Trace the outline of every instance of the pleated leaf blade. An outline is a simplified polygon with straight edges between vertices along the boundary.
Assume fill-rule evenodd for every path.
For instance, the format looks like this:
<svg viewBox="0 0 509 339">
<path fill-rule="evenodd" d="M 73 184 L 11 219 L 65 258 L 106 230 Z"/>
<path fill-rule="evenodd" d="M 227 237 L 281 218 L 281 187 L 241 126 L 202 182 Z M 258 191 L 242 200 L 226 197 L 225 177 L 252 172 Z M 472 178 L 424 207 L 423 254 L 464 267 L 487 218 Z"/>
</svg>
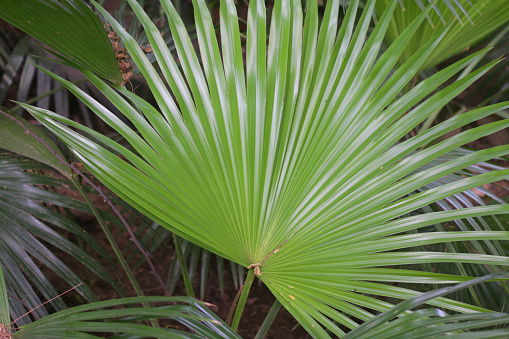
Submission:
<svg viewBox="0 0 509 339">
<path fill-rule="evenodd" d="M 459 210 L 422 213 L 421 209 L 450 196 L 497 180 L 507 179 L 508 169 L 494 170 L 428 189 L 422 187 L 461 169 L 509 153 L 508 145 L 476 152 L 415 172 L 427 163 L 475 139 L 509 126 L 508 120 L 482 126 L 441 141 L 446 133 L 509 107 L 507 102 L 478 109 L 444 122 L 403 142 L 404 136 L 486 73 L 497 61 L 492 62 L 437 92 L 438 88 L 487 51 L 482 50 L 447 67 L 398 98 L 399 91 L 412 79 L 448 32 L 445 28 L 391 74 L 402 54 L 432 9 L 432 4 L 414 20 L 383 55 L 377 57 L 398 1 L 392 1 L 372 31 L 370 27 L 376 1 L 369 1 L 362 11 L 353 0 L 341 25 L 337 22 L 340 1 L 329 1 L 320 26 L 316 2 L 310 0 L 306 16 L 299 0 L 287 0 L 275 3 L 267 37 L 267 17 L 263 1 L 252 1 L 249 6 L 245 64 L 241 63 L 242 47 L 232 0 L 221 1 L 221 44 L 217 39 L 210 14 L 203 0 L 194 1 L 199 50 L 197 54 L 182 21 L 170 1 L 161 1 L 168 16 L 181 69 L 164 46 L 155 28 L 136 1 L 129 1 L 152 43 L 161 72 L 157 73 L 133 38 L 101 8 L 97 7 L 121 37 L 155 97 L 155 107 L 123 88 L 106 86 L 89 71 L 85 74 L 132 123 L 135 131 L 78 87 L 51 74 L 128 141 L 137 153 L 104 136 L 52 112 L 24 105 L 35 117 L 72 148 L 77 157 L 105 185 L 136 208 L 175 233 L 219 255 L 254 270 L 256 274 L 309 333 L 318 339 L 330 336 L 325 329 L 338 336 L 345 335 L 340 325 L 352 329 L 359 325 L 355 319 L 364 321 L 394 305 L 377 297 L 404 299 L 419 295 L 419 284 L 447 284 L 465 282 L 474 277 L 403 268 L 407 265 L 455 262 L 508 267 L 509 259 L 502 253 L 450 253 L 425 247 L 445 242 L 509 241 L 508 231 L 436 232 L 430 235 L 418 230 L 431 224 L 479 216 L 508 214 L 508 205 L 481 206 Z M 472 313 L 488 311 L 480 307 L 443 297 L 427 301 L 432 305 L 459 312 Z M 102 147 L 71 128 L 82 130 L 101 142 Z M 421 244 L 426 250 L 415 252 L 408 249 Z M 407 283 L 415 288 L 399 287 Z M 109 150 L 122 154 L 122 159 Z"/>
</svg>

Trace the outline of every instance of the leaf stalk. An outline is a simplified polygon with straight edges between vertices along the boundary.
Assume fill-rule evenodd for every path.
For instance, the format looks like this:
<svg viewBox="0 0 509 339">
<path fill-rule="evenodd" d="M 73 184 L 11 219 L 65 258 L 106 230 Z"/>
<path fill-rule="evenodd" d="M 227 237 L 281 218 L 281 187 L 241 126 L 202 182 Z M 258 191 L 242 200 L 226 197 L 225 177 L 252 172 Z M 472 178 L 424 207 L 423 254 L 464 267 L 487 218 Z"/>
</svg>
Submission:
<svg viewBox="0 0 509 339">
<path fill-rule="evenodd" d="M 236 332 L 239 324 L 242 314 L 247 298 L 250 289 L 255 277 L 254 272 L 254 268 L 249 269 L 249 270 L 244 284 L 239 292 L 241 292 L 240 297 L 238 301 L 233 319 L 231 327 Z M 232 308 L 235 307 L 235 302 L 232 306 Z"/>
<path fill-rule="evenodd" d="M 261 326 L 254 339 L 264 339 L 268 331 L 276 317 L 278 313 L 281 308 L 282 305 L 277 298 L 270 310 Z"/>
<path fill-rule="evenodd" d="M 181 272 L 184 282 L 187 295 L 194 298 L 195 296 L 186 263 L 182 249 L 180 237 L 174 233 L 172 233 L 173 238 L 175 247 L 175 249 L 180 266 Z"/>
</svg>

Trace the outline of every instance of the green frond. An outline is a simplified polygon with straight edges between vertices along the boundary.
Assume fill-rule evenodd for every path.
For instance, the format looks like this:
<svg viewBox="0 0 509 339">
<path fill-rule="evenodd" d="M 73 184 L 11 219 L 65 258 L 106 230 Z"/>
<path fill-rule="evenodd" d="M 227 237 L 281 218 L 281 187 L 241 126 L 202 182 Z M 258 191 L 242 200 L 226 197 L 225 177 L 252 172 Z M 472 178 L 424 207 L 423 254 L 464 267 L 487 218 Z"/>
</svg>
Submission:
<svg viewBox="0 0 509 339">
<path fill-rule="evenodd" d="M 427 42 L 435 36 L 440 34 L 440 27 L 449 26 L 450 30 L 446 37 L 441 40 L 428 59 L 420 68 L 425 69 L 435 66 L 457 54 L 467 51 L 508 22 L 509 3 L 505 1 L 493 0 L 480 1 L 462 0 L 449 1 L 445 0 L 437 3 L 434 11 L 430 12 L 428 19 L 430 23 L 421 27 L 400 57 L 400 63 L 403 63 L 411 57 Z M 414 19 L 421 13 L 423 6 L 418 4 L 419 0 L 404 0 L 402 8 L 397 8 L 385 37 L 386 44 L 391 45 Z M 389 4 L 391 0 L 379 0 L 376 4 L 376 15 L 381 15 Z"/>
<path fill-rule="evenodd" d="M 24 0 L 20 1 L 6 0 L 0 3 L 0 18 L 26 32 L 56 51 L 59 58 L 68 63 L 91 71 L 102 78 L 112 83 L 121 84 L 122 76 L 106 31 L 100 21 L 86 4 L 82 1 L 60 0 L 55 1 L 51 0 Z"/>
<path fill-rule="evenodd" d="M 217 339 L 227 338 L 236 339 L 241 338 L 206 307 L 206 303 L 198 301 L 192 298 L 182 297 L 137 297 L 91 303 L 55 313 L 24 326 L 14 334 L 13 338 L 90 338 L 101 338 L 90 333 L 114 333 L 121 336 L 126 335 L 136 338 L 142 338 L 155 337 L 165 339 L 181 338 L 192 339 L 204 338 Z M 193 330 L 195 334 L 188 333 L 180 329 L 151 327 L 138 323 L 147 319 L 170 319 Z M 169 305 L 156 307 L 145 308 L 134 306 L 138 304 L 147 304 L 149 303 L 169 303 Z"/>
<path fill-rule="evenodd" d="M 398 2 L 393 0 L 370 31 L 376 1 L 368 1 L 361 14 L 356 0 L 352 2 L 340 26 L 338 20 L 340 1 L 329 1 L 320 24 L 316 1 L 309 1 L 306 16 L 299 0 L 276 1 L 268 29 L 264 1 L 250 1 L 245 45 L 241 41 L 233 0 L 221 0 L 219 43 L 205 1 L 194 0 L 199 53 L 194 48 L 185 26 L 169 0 L 161 0 L 175 41 L 176 56 L 171 55 L 157 29 L 136 1 L 129 0 L 153 47 L 160 73 L 149 61 L 134 39 L 102 7 L 95 5 L 121 37 L 158 103 L 154 106 L 126 89 L 105 84 L 90 71 L 83 72 L 132 124 L 132 128 L 79 88 L 49 72 L 128 142 L 134 151 L 96 132 L 52 112 L 27 105 L 22 106 L 60 138 L 98 179 L 135 208 L 180 236 L 212 252 L 253 270 L 304 328 L 316 338 L 345 334 L 341 326 L 351 329 L 394 305 L 387 300 L 420 296 L 419 285 L 469 282 L 473 276 L 432 272 L 421 269 L 409 269 L 410 265 L 454 262 L 508 268 L 509 258 L 500 253 L 450 252 L 434 250 L 408 251 L 415 246 L 428 246 L 448 243 L 507 242 L 509 232 L 502 230 L 437 231 L 409 233 L 429 226 L 461 219 L 466 225 L 475 217 L 509 214 L 509 206 L 500 204 L 425 213 L 414 213 L 436 202 L 484 184 L 508 178 L 509 169 L 489 171 L 427 188 L 445 176 L 508 153 L 507 144 L 434 163 L 438 158 L 475 139 L 508 127 L 508 119 L 465 131 L 450 139 L 440 140 L 448 132 L 507 108 L 509 103 L 496 104 L 459 115 L 402 142 L 405 135 L 471 85 L 497 63 L 497 59 L 450 84 L 449 80 L 486 53 L 484 49 L 439 71 L 399 98 L 399 93 L 424 65 L 437 47 L 448 35 L 448 27 L 442 29 L 398 67 L 397 62 L 426 23 L 433 6 L 420 13 L 381 56 L 377 58 Z M 425 301 L 431 305 L 458 312 L 478 314 L 488 309 L 442 297 Z M 72 129 L 84 131 L 103 145 Z"/>
</svg>

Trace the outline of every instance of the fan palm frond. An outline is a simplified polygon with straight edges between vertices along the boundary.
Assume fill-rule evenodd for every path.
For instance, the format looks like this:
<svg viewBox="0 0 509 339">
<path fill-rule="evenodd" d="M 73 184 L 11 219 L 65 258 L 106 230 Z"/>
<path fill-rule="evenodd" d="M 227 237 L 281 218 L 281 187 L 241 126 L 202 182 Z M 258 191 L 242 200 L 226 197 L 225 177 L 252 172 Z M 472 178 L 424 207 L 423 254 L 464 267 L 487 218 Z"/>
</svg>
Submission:
<svg viewBox="0 0 509 339">
<path fill-rule="evenodd" d="M 8 292 L 19 301 L 11 303 L 13 316 L 18 317 L 27 312 L 26 307 L 34 308 L 41 304 L 39 293 L 48 299 L 57 294 L 55 288 L 40 264 L 56 274 L 71 286 L 79 285 L 82 280 L 78 276 L 63 260 L 56 255 L 54 249 L 58 248 L 96 274 L 115 289 L 121 291 L 119 285 L 104 266 L 64 236 L 66 232 L 88 244 L 93 251 L 111 262 L 111 258 L 103 246 L 70 217 L 63 214 L 56 208 L 73 209 L 89 211 L 90 207 L 84 203 L 66 196 L 61 192 L 75 187 L 70 179 L 71 170 L 62 164 L 56 155 L 63 156 L 59 148 L 36 126 L 29 127 L 33 134 L 46 137 L 48 148 L 35 142 L 17 122 L 22 122 L 27 126 L 31 126 L 20 117 L 12 119 L 0 112 L 0 123 L 2 127 L 0 159 L 0 247 L 2 254 L 0 261 L 4 269 Z M 87 301 L 97 300 L 88 285 L 81 285 L 76 289 Z M 65 304 L 59 299 L 51 303 L 56 310 L 65 310 Z M 36 316 L 41 317 L 47 315 L 45 308 L 40 308 L 35 311 Z M 30 318 L 20 319 L 20 324 L 29 322 Z M 55 177 L 54 170 L 59 172 L 64 177 Z"/>
<path fill-rule="evenodd" d="M 60 58 L 71 65 L 77 65 L 90 70 L 95 74 L 110 82 L 118 84 L 122 83 L 122 76 L 118 68 L 117 61 L 110 42 L 101 23 L 85 2 L 68 0 L 41 0 L 35 1 L 27 0 L 19 1 L 5 0 L 0 3 L 0 18 L 16 26 L 55 50 Z"/>
<path fill-rule="evenodd" d="M 450 2 L 440 1 L 436 4 L 437 11 L 432 11 L 429 15 L 430 24 L 421 27 L 400 57 L 400 63 L 404 63 L 411 57 L 427 42 L 434 36 L 440 34 L 440 25 L 451 26 L 449 32 L 440 42 L 420 69 L 426 69 L 437 65 L 455 55 L 472 48 L 483 39 L 507 23 L 509 19 L 506 14 L 509 10 L 509 3 L 505 1 L 491 0 L 474 2 L 473 6 L 469 0 L 455 0 L 459 12 L 448 10 L 455 7 Z M 422 11 L 422 6 L 418 6 L 416 1 L 410 0 L 404 0 L 404 6 L 396 10 L 384 40 L 389 44 L 393 43 L 405 29 Z M 376 13 L 381 15 L 391 0 L 381 0 L 376 3 Z M 465 15 L 470 22 L 463 22 L 457 12 Z"/>
<path fill-rule="evenodd" d="M 205 1 L 193 0 L 200 54 L 196 53 L 181 19 L 170 1 L 161 0 L 174 38 L 180 69 L 156 28 L 136 1 L 129 0 L 149 39 L 161 71 L 160 77 L 134 39 L 100 7 L 97 7 L 120 36 L 151 89 L 158 105 L 154 106 L 122 87 L 109 85 L 84 68 L 83 72 L 133 124 L 134 130 L 73 84 L 47 71 L 128 141 L 134 151 L 84 126 L 46 110 L 22 105 L 72 149 L 81 162 L 102 182 L 135 208 L 185 239 L 249 269 L 249 276 L 257 276 L 310 334 L 317 338 L 329 337 L 327 330 L 338 336 L 394 305 L 383 298 L 405 299 L 420 295 L 421 284 L 448 284 L 469 281 L 474 277 L 393 267 L 453 262 L 507 267 L 509 258 L 492 253 L 453 253 L 429 250 L 416 252 L 407 248 L 454 242 L 508 241 L 508 231 L 438 231 L 410 234 L 404 233 L 442 222 L 509 213 L 509 206 L 500 204 L 408 215 L 423 207 L 469 189 L 508 177 L 507 168 L 476 175 L 413 194 L 419 189 L 461 169 L 507 154 L 509 146 L 505 145 L 468 154 L 414 173 L 417 169 L 468 142 L 509 126 L 507 119 L 472 129 L 422 149 L 448 132 L 509 107 L 507 102 L 481 108 L 454 117 L 406 141 L 400 141 L 407 133 L 485 74 L 497 61 L 486 65 L 437 92 L 438 88 L 471 63 L 485 55 L 486 49 L 475 53 L 428 78 L 398 99 L 398 93 L 413 78 L 450 29 L 445 27 L 391 74 L 398 60 L 432 9 L 432 4 L 413 21 L 380 58 L 376 58 L 398 2 L 392 1 L 372 31 L 368 32 L 376 1 L 368 1 L 357 24 L 358 1 L 352 1 L 340 28 L 337 23 L 340 1 L 329 1 L 320 25 L 316 1 L 309 1 L 305 16 L 299 0 L 275 2 L 268 32 L 264 1 L 250 1 L 246 46 L 241 43 L 234 1 L 221 0 L 219 42 Z M 481 307 L 442 297 L 426 301 L 431 305 L 462 313 L 488 312 Z M 102 146 L 72 129 L 78 128 L 100 142 Z"/>
</svg>

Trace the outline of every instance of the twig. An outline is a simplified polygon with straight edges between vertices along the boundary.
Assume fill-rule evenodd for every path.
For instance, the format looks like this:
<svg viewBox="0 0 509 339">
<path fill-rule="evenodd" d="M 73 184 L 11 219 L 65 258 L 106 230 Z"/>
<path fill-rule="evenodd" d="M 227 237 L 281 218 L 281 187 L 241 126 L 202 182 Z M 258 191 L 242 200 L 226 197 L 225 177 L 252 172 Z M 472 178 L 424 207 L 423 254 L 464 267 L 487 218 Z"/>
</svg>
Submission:
<svg viewBox="0 0 509 339">
<path fill-rule="evenodd" d="M 30 309 L 30 306 L 25 302 L 23 300 L 8 292 L 7 293 L 8 297 L 14 299 L 23 305 L 26 309 Z M 37 320 L 39 318 L 35 313 L 34 316 Z"/>
<path fill-rule="evenodd" d="M 32 136 L 51 152 L 59 161 L 61 163 L 69 167 L 77 174 L 83 178 L 85 182 L 98 192 L 99 194 L 107 203 L 119 218 L 127 230 L 130 236 L 130 240 L 134 243 L 145 258 L 150 267 L 152 273 L 156 278 L 167 296 L 171 295 L 164 282 L 153 264 L 147 251 L 143 247 L 135 235 L 130 226 L 120 212 L 106 195 L 102 191 L 99 186 L 96 185 L 72 163 L 70 164 L 66 161 L 47 144 L 42 137 L 39 137 L 29 130 L 22 122 L 15 119 L 8 114 L 0 110 L 0 113 L 8 117 L 25 129 L 25 133 Z"/>
<path fill-rule="evenodd" d="M 276 299 L 276 300 L 270 310 L 260 328 L 254 339 L 261 339 L 265 338 L 267 333 L 278 313 L 281 308 L 282 304 Z"/>
<path fill-rule="evenodd" d="M 255 276 L 254 271 L 256 270 L 249 269 L 244 285 L 242 286 L 241 293 L 236 306 L 235 311 L 231 325 L 231 328 L 235 331 L 237 331 L 243 311 L 244 307 L 246 303 L 249 292 Z"/>
<path fill-rule="evenodd" d="M 248 274 L 246 278 L 245 282 L 240 288 L 231 306 L 226 320 L 227 324 L 231 324 L 232 329 L 237 330 L 247 297 L 255 276 L 261 277 L 262 275 L 260 268 L 271 255 L 277 253 L 283 245 L 285 245 L 297 232 L 300 228 L 300 224 L 292 234 L 288 236 L 281 244 L 274 249 L 270 251 L 264 256 L 260 262 L 252 264 L 248 267 Z"/>
<path fill-rule="evenodd" d="M 232 320 L 239 300 L 243 290 L 245 283 L 239 288 L 239 289 L 232 303 L 232 305 L 229 310 L 226 320 L 226 323 L 231 326 Z"/>
<path fill-rule="evenodd" d="M 82 282 L 77 285 L 71 288 L 55 297 L 46 301 L 38 306 L 32 309 L 18 318 L 11 322 L 11 325 L 17 322 L 18 320 L 31 313 L 38 308 L 54 300 L 71 291 L 83 284 L 83 282 Z"/>
</svg>

